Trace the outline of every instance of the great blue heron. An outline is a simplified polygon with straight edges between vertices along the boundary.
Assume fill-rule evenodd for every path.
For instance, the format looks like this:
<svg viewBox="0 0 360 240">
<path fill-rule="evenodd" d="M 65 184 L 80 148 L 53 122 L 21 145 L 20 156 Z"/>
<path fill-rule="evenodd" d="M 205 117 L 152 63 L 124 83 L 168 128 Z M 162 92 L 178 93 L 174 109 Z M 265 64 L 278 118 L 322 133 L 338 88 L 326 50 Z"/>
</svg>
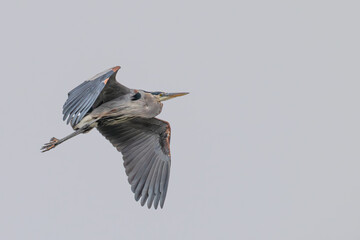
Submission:
<svg viewBox="0 0 360 240">
<path fill-rule="evenodd" d="M 122 153 L 127 176 L 136 200 L 141 199 L 142 206 L 147 202 L 148 209 L 153 205 L 156 210 L 159 204 L 163 207 L 167 191 L 171 164 L 170 145 L 170 126 L 168 122 L 155 118 L 162 110 L 162 101 L 189 94 L 185 92 L 176 93 L 150 92 L 142 90 L 130 89 L 116 81 L 115 76 L 120 67 L 118 66 L 100 73 L 72 90 L 68 93 L 68 98 L 63 107 L 63 120 L 67 120 L 75 131 L 62 139 L 51 138 L 50 142 L 41 147 L 43 152 L 49 151 L 65 141 L 79 134 L 88 132 L 95 127 L 107 139 L 108 139 L 117 150 Z"/>
</svg>

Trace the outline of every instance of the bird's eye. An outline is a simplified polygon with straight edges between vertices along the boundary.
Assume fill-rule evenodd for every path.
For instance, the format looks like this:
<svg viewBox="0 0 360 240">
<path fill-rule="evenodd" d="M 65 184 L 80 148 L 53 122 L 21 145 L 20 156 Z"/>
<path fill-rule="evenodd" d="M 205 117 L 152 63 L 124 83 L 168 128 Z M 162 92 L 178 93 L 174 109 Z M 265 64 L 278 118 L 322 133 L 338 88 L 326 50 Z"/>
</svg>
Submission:
<svg viewBox="0 0 360 240">
<path fill-rule="evenodd" d="M 159 96 L 162 97 L 163 95 L 163 93 L 160 93 Z"/>
<path fill-rule="evenodd" d="M 141 94 L 138 92 L 136 94 L 132 96 L 131 100 L 133 101 L 137 100 L 141 98 Z"/>
</svg>

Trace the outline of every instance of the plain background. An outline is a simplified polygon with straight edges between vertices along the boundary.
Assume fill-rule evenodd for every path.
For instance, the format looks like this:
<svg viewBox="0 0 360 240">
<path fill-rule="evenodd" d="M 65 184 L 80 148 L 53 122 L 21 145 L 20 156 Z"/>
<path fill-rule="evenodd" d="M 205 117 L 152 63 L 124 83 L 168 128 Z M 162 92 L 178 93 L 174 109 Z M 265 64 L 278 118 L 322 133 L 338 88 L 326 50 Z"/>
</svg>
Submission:
<svg viewBox="0 0 360 240">
<path fill-rule="evenodd" d="M 360 239 L 360 161 L 359 66 L 360 62 L 359 1 L 75 1 L 3 1 L 0 8 L 1 42 L 1 90 L 0 232 L 0 239 L 260 239 Z M 169 121 L 172 127 L 172 167 L 168 194 L 164 209 L 148 210 L 135 201 L 124 172 L 121 155 L 95 130 L 88 134 L 79 136 L 45 154 L 40 153 L 39 148 L 52 137 L 63 137 L 73 130 L 62 121 L 61 111 L 69 90 L 101 71 L 121 64 L 117 79 L 128 87 L 148 90 L 189 91 L 190 95 L 166 102 L 160 118 Z"/>
</svg>

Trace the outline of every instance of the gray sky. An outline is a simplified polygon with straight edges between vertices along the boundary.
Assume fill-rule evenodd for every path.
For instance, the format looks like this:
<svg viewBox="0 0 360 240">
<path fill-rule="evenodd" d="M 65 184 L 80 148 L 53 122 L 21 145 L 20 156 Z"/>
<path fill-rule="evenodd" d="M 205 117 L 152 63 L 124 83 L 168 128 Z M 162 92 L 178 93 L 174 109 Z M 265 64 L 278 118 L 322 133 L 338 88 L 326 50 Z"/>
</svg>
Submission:
<svg viewBox="0 0 360 240">
<path fill-rule="evenodd" d="M 360 61 L 359 4 L 355 1 L 251 1 L 247 3 L 236 1 L 34 1 L 1 2 L 0 13 L 1 40 L 0 57 L 2 80 L 1 97 L 0 224 L 0 239 L 162 239 L 328 239 L 360 239 L 360 160 L 359 67 Z M 128 87 L 148 90 L 189 91 L 190 95 L 166 102 L 160 118 L 171 122 L 172 167 L 167 199 L 163 210 L 148 210 L 135 202 L 122 165 L 122 156 L 96 131 L 79 136 L 45 154 L 40 153 L 39 148 L 52 137 L 63 137 L 73 130 L 62 121 L 61 111 L 69 90 L 101 71 L 121 64 L 117 79 Z"/>
</svg>

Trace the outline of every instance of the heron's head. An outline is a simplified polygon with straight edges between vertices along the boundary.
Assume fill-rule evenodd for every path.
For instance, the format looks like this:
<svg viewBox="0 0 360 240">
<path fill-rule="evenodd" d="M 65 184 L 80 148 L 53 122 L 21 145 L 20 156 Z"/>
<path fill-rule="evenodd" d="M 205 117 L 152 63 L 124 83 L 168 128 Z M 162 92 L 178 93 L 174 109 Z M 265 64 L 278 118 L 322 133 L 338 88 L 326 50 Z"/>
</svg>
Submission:
<svg viewBox="0 0 360 240">
<path fill-rule="evenodd" d="M 159 102 L 164 101 L 177 97 L 183 96 L 189 94 L 188 92 L 184 92 L 172 93 L 161 92 L 157 91 L 158 92 L 148 92 L 151 93 Z"/>
</svg>

